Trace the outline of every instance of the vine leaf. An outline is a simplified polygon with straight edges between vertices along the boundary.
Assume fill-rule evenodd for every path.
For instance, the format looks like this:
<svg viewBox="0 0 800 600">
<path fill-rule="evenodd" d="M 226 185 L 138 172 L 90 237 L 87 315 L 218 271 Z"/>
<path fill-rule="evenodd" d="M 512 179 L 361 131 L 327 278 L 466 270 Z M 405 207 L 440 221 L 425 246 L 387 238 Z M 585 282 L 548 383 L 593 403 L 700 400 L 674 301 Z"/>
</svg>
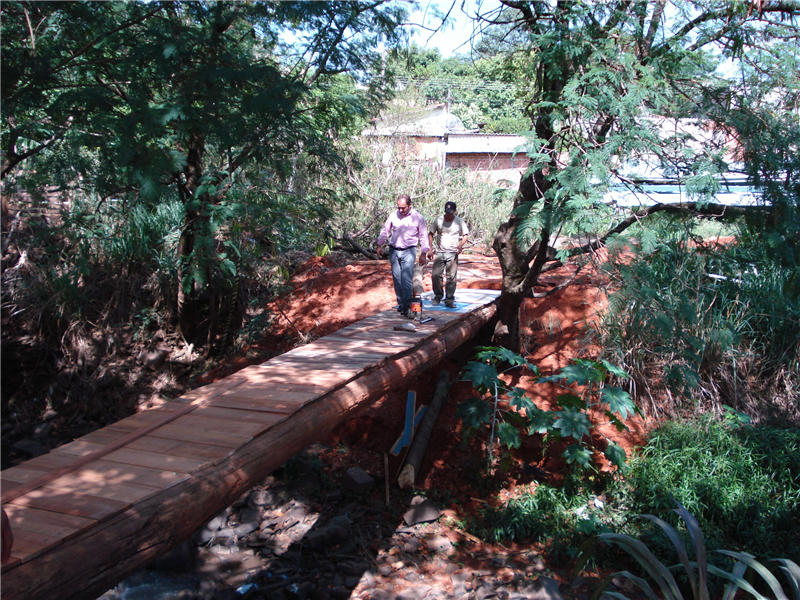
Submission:
<svg viewBox="0 0 800 600">
<path fill-rule="evenodd" d="M 601 398 L 603 402 L 608 403 L 611 412 L 619 414 L 622 419 L 627 419 L 629 414 L 633 414 L 637 412 L 637 408 L 628 392 L 618 387 L 607 387 L 602 390 Z"/>
<path fill-rule="evenodd" d="M 555 428 L 560 429 L 562 436 L 569 436 L 579 441 L 584 435 L 588 436 L 590 431 L 591 423 L 585 414 L 574 408 L 568 408 L 559 412 L 554 424 Z"/>
<path fill-rule="evenodd" d="M 591 457 L 591 452 L 581 444 L 572 444 L 565 449 L 563 455 L 567 462 L 567 463 L 572 464 L 576 463 L 586 468 L 590 467 Z"/>
<path fill-rule="evenodd" d="M 521 445 L 521 441 L 518 429 L 509 423 L 504 422 L 498 425 L 497 430 L 497 436 L 500 443 L 510 448 L 517 448 Z"/>
<path fill-rule="evenodd" d="M 459 404 L 455 414 L 459 418 L 463 421 L 464 425 L 468 428 L 478 429 L 485 424 L 490 422 L 492 412 L 488 404 L 482 399 L 473 397 Z"/>
<path fill-rule="evenodd" d="M 512 407 L 517 409 L 521 413 L 525 413 L 528 417 L 532 417 L 537 407 L 531 399 L 525 395 L 525 391 L 518 387 L 514 387 L 507 393 L 510 399 L 509 403 Z"/>
<path fill-rule="evenodd" d="M 502 386 L 502 382 L 498 381 L 496 368 L 486 363 L 473 361 L 468 363 L 463 370 L 464 375 L 466 379 L 471 381 L 475 389 L 482 393 L 489 391 L 493 391 L 495 385 Z"/>
<path fill-rule="evenodd" d="M 620 445 L 615 442 L 610 442 L 604 453 L 605 457 L 614 465 L 620 468 L 625 468 L 627 456 L 625 450 Z"/>
<path fill-rule="evenodd" d="M 553 414 L 547 411 L 535 408 L 533 413 L 529 413 L 530 421 L 528 432 L 529 435 L 538 434 L 547 434 L 551 429 L 553 422 Z"/>
<path fill-rule="evenodd" d="M 624 370 L 618 366 L 611 363 L 605 359 L 601 359 L 600 363 L 601 362 L 605 367 L 610 374 L 623 379 L 629 379 L 630 375 Z"/>
</svg>

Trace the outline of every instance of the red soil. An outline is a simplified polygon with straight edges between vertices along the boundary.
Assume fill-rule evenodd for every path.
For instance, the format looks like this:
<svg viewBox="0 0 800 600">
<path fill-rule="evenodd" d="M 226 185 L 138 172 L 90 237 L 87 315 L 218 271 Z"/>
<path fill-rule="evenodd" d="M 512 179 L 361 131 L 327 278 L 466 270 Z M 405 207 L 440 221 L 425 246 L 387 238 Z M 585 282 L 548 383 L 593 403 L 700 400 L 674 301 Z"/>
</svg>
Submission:
<svg viewBox="0 0 800 600">
<path fill-rule="evenodd" d="M 433 394 L 436 378 L 442 369 L 448 370 L 452 383 L 448 401 L 440 414 L 417 481 L 420 488 L 447 490 L 457 495 L 480 495 L 473 474 L 482 457 L 481 441 L 475 440 L 466 450 L 462 445 L 462 428 L 454 412 L 460 402 L 474 395 L 470 385 L 455 380 L 464 361 L 469 360 L 471 352 L 466 350 L 431 368 L 414 381 L 377 402 L 370 410 L 340 426 L 326 444 L 347 446 L 349 455 L 363 452 L 360 466 L 371 472 L 383 474 L 382 458 L 402 431 L 407 390 L 417 390 L 417 404 L 428 404 Z M 395 302 L 388 261 L 364 261 L 337 265 L 332 259 L 316 257 L 308 260 L 292 279 L 293 291 L 269 308 L 280 315 L 264 344 L 285 351 L 304 337 L 309 340 L 327 335 L 353 322 L 393 306 Z M 584 329 L 606 305 L 599 274 L 590 268 L 584 268 L 571 285 L 546 298 L 526 300 L 522 312 L 526 357 L 547 375 L 566 365 L 572 358 L 595 356 L 598 350 L 585 341 Z M 509 471 L 497 473 L 497 486 L 502 485 L 505 497 L 536 483 L 520 469 L 523 464 L 537 466 L 548 473 L 548 479 L 558 482 L 564 467 L 558 448 L 552 448 L 543 456 L 540 440 L 528 440 L 515 455 L 516 462 Z M 460 263 L 459 288 L 501 289 L 501 272 L 496 257 L 474 253 L 465 255 Z M 609 468 L 601 453 L 606 443 L 603 436 L 618 443 L 627 451 L 642 442 L 646 427 L 639 417 L 628 422 L 629 430 L 621 433 L 599 413 L 592 415 L 599 433 L 593 439 L 600 453 L 595 456 L 604 470 Z M 533 384 L 529 375 L 513 375 L 513 384 L 527 390 L 539 407 L 550 409 L 559 390 L 553 384 Z M 570 275 L 572 267 L 567 266 L 543 276 L 537 291 L 546 291 Z M 402 457 L 390 457 L 389 471 L 393 479 L 399 471 Z M 425 290 L 430 290 L 430 266 L 424 269 Z"/>
</svg>

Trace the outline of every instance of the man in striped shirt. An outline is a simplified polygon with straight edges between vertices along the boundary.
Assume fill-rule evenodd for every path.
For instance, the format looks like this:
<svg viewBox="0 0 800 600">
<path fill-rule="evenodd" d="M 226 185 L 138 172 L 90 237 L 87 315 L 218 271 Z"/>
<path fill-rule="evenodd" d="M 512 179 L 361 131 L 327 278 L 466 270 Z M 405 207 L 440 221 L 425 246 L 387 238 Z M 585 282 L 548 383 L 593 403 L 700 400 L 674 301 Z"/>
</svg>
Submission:
<svg viewBox="0 0 800 600">
<path fill-rule="evenodd" d="M 397 311 L 405 316 L 411 317 L 410 304 L 413 293 L 413 278 L 416 256 L 417 244 L 421 245 L 421 251 L 419 261 L 422 266 L 426 265 L 428 253 L 430 249 L 426 223 L 421 214 L 412 208 L 410 195 L 402 194 L 397 199 L 397 210 L 391 213 L 384 224 L 377 239 L 377 253 L 380 257 L 381 246 L 388 241 L 389 249 L 389 257 L 395 292 L 397 299 Z"/>
</svg>

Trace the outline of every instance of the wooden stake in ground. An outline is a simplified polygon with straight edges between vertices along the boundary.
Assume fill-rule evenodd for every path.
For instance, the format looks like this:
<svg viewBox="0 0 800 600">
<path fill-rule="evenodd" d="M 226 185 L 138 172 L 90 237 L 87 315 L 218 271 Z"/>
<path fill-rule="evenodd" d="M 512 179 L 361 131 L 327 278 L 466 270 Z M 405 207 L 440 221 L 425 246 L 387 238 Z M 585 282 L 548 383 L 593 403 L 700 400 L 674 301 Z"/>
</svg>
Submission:
<svg viewBox="0 0 800 600">
<path fill-rule="evenodd" d="M 416 476 L 419 470 L 429 440 L 439 413 L 447 398 L 449 376 L 447 370 L 442 370 L 438 377 L 433 398 L 428 409 L 421 422 L 407 456 L 407 461 L 398 478 L 398 485 L 403 489 L 414 485 Z"/>
</svg>

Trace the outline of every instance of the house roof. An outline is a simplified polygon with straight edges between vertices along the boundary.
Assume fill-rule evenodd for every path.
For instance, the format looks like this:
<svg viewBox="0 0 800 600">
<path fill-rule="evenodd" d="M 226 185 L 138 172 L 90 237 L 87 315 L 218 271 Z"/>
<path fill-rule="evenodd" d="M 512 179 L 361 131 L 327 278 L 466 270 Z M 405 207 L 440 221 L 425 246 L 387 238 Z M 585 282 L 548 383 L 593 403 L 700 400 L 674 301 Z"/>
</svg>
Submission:
<svg viewBox="0 0 800 600">
<path fill-rule="evenodd" d="M 502 153 L 513 153 L 523 151 L 526 140 L 523 136 L 512 134 L 454 133 L 449 135 L 445 149 L 446 153 L 489 153 L 493 154 Z"/>
</svg>

